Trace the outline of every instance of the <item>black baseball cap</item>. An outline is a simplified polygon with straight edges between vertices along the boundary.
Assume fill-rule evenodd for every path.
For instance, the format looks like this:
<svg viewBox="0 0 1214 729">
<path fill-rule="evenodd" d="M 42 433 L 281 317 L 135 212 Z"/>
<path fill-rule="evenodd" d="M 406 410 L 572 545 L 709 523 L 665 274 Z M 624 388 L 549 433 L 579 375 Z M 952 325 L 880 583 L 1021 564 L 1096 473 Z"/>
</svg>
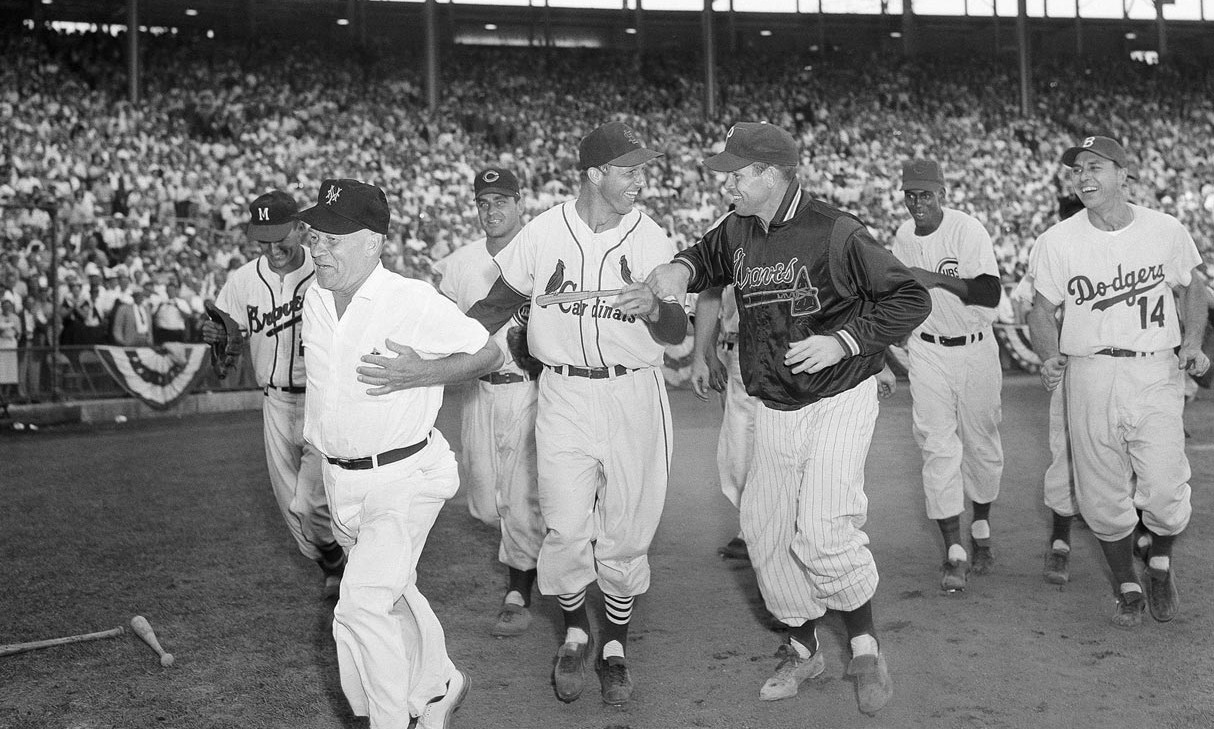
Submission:
<svg viewBox="0 0 1214 729">
<path fill-rule="evenodd" d="M 945 182 L 941 167 L 935 160 L 925 159 L 912 159 L 904 162 L 902 168 L 902 190 L 923 190 L 935 192 L 942 192 L 945 188 Z"/>
<path fill-rule="evenodd" d="M 496 193 L 517 198 L 520 196 L 520 185 L 516 176 L 508 169 L 497 167 L 489 167 L 477 173 L 474 183 L 474 199 L 488 193 Z"/>
<path fill-rule="evenodd" d="M 1124 168 L 1128 166 L 1127 154 L 1121 144 L 1111 138 L 1104 136 L 1089 136 L 1077 145 L 1066 150 L 1062 155 L 1061 162 L 1068 167 L 1073 166 L 1078 155 L 1082 152 L 1087 151 L 1109 160 Z"/>
<path fill-rule="evenodd" d="M 620 167 L 631 167 L 642 164 L 662 155 L 661 153 L 644 147 L 639 138 L 631 127 L 621 121 L 612 121 L 598 127 L 581 140 L 579 147 L 579 167 L 583 170 L 608 164 Z"/>
<path fill-rule="evenodd" d="M 256 198 L 249 206 L 250 218 L 246 231 L 247 236 L 255 241 L 274 242 L 282 240 L 290 231 L 296 220 L 299 205 L 292 195 L 280 190 L 271 190 Z"/>
<path fill-rule="evenodd" d="M 710 169 L 719 172 L 734 172 L 756 162 L 784 166 L 797 166 L 799 162 L 799 154 L 796 142 L 790 133 L 780 127 L 764 122 L 738 122 L 727 131 L 725 147 L 723 151 L 705 160 L 703 164 Z"/>
<path fill-rule="evenodd" d="M 390 215 L 385 193 L 379 187 L 357 180 L 345 178 L 323 180 L 317 200 L 317 204 L 299 213 L 298 218 L 316 230 L 336 235 L 345 235 L 365 229 L 386 235 L 389 229 Z"/>
</svg>

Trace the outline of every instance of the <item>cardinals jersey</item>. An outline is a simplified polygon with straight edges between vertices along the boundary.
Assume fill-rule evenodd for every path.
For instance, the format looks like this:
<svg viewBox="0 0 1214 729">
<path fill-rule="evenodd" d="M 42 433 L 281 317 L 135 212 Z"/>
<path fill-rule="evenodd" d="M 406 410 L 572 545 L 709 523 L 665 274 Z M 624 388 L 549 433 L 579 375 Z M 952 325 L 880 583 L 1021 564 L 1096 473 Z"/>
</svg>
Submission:
<svg viewBox="0 0 1214 729">
<path fill-rule="evenodd" d="M 486 247 L 486 238 L 481 239 L 459 248 L 433 265 L 434 270 L 442 276 L 438 286 L 439 291 L 456 303 L 461 312 L 465 312 L 488 293 L 498 277 L 499 271 Z M 498 371 L 518 374 L 522 372 L 513 359 L 507 343 L 507 332 L 513 327 L 526 323 L 530 304 L 523 304 L 509 322 L 494 333 L 491 338 L 504 354 L 504 363 Z"/>
<path fill-rule="evenodd" d="M 637 209 L 626 214 L 615 228 L 595 233 L 577 214 L 574 201 L 565 202 L 535 217 L 495 258 L 503 280 L 514 291 L 531 299 L 527 342 L 532 356 L 551 366 L 570 365 L 593 367 L 622 365 L 631 369 L 661 365 L 666 346 L 654 339 L 643 320 L 626 315 L 612 305 L 614 296 L 540 307 L 533 300 L 541 293 L 617 289 L 634 282 L 643 282 L 653 268 L 672 259 L 676 251 L 673 242 L 653 220 Z"/>
</svg>

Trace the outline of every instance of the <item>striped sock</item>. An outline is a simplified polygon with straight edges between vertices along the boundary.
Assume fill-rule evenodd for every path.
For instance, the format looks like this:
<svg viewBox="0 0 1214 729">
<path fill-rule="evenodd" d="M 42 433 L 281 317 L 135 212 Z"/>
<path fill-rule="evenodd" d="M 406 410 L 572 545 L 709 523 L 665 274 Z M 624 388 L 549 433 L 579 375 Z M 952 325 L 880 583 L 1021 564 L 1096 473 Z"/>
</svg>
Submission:
<svg viewBox="0 0 1214 729">
<path fill-rule="evenodd" d="M 576 629 L 583 631 L 588 635 L 590 630 L 590 626 L 585 604 L 586 589 L 584 588 L 576 593 L 558 595 L 558 601 L 563 613 L 567 630 Z"/>
<path fill-rule="evenodd" d="M 617 643 L 621 652 L 627 643 L 628 629 L 634 605 L 635 597 L 631 596 L 617 596 L 604 593 L 604 604 L 607 621 L 603 633 L 603 642 L 605 650 L 613 640 Z"/>
</svg>

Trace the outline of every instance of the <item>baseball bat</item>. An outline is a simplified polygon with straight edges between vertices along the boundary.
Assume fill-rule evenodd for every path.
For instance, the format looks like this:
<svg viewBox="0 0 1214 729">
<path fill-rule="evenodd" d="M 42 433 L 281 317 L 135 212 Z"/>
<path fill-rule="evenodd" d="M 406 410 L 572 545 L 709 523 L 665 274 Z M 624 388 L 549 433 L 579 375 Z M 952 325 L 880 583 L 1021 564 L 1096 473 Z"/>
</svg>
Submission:
<svg viewBox="0 0 1214 729">
<path fill-rule="evenodd" d="M 165 651 L 161 646 L 152 628 L 147 620 L 142 616 L 136 615 L 131 619 L 130 624 L 132 630 L 160 656 L 160 662 L 163 667 L 168 667 L 174 665 L 174 658 L 172 654 Z"/>
<path fill-rule="evenodd" d="M 118 636 L 126 632 L 126 627 L 117 627 L 109 630 L 96 632 L 14 644 L 0 645 L 0 657 L 60 645 L 104 639 Z"/>
<path fill-rule="evenodd" d="M 570 303 L 595 298 L 606 297 L 616 295 L 622 292 L 623 288 L 616 289 L 583 291 L 571 291 L 543 294 L 536 297 L 536 304 L 542 307 L 553 304 Z"/>
</svg>

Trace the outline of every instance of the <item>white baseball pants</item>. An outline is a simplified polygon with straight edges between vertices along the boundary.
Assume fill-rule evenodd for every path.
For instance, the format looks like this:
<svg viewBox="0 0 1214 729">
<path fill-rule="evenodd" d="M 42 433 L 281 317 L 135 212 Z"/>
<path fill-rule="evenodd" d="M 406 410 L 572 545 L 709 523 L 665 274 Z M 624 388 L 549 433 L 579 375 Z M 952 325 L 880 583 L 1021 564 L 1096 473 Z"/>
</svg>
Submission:
<svg viewBox="0 0 1214 729">
<path fill-rule="evenodd" d="M 272 489 L 280 511 L 301 553 L 312 561 L 321 558 L 318 546 L 327 546 L 334 541 L 329 508 L 321 473 L 322 456 L 303 436 L 305 395 L 269 389 L 263 399 L 263 433 L 267 465 Z"/>
</svg>

